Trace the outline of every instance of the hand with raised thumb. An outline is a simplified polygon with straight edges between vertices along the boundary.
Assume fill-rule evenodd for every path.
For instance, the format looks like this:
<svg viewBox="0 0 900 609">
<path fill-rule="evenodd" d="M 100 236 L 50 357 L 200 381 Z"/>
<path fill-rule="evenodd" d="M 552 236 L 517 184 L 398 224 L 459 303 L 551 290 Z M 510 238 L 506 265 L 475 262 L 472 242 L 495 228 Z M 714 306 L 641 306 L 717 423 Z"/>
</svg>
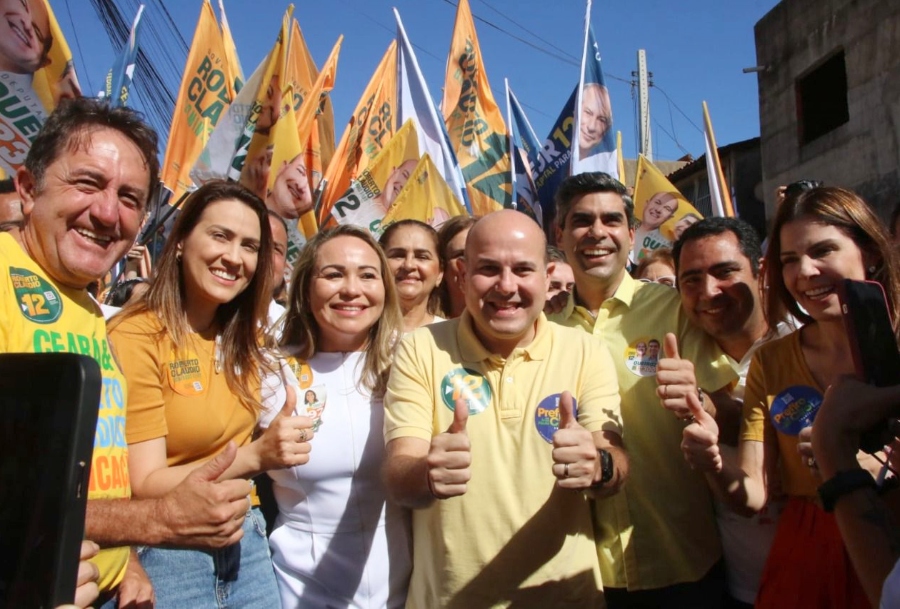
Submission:
<svg viewBox="0 0 900 609">
<path fill-rule="evenodd" d="M 693 469 L 705 472 L 721 472 L 723 465 L 723 461 L 718 444 L 719 430 L 714 418 L 703 409 L 696 394 L 688 394 L 686 401 L 693 421 L 684 428 L 681 447 L 687 461 Z"/>
<path fill-rule="evenodd" d="M 658 360 L 657 371 L 657 394 L 663 407 L 672 412 L 680 419 L 685 420 L 690 419 L 691 415 L 686 399 L 687 395 L 699 396 L 693 363 L 688 360 L 680 358 L 677 337 L 672 333 L 667 333 L 664 338 L 663 349 L 664 357 Z"/>
<path fill-rule="evenodd" d="M 428 471 L 428 484 L 432 495 L 438 499 L 446 499 L 464 494 L 467 489 L 467 484 L 471 477 L 471 447 L 466 427 L 469 413 L 467 401 L 461 398 L 456 400 L 453 415 L 453 420 L 447 431 L 433 437 L 426 460 Z"/>
<path fill-rule="evenodd" d="M 258 460 L 257 470 L 261 472 L 270 470 L 303 465 L 308 462 L 311 449 L 310 441 L 314 434 L 312 430 L 313 420 L 307 416 L 295 416 L 296 394 L 294 387 L 286 384 L 286 397 L 284 405 L 260 437 L 251 444 Z"/>
<path fill-rule="evenodd" d="M 598 455 L 592 434 L 578 423 L 574 398 L 569 391 L 563 391 L 559 399 L 559 428 L 553 435 L 553 445 L 552 458 L 554 463 L 552 467 L 560 487 L 572 489 L 585 489 L 592 485 L 598 462 Z"/>
</svg>

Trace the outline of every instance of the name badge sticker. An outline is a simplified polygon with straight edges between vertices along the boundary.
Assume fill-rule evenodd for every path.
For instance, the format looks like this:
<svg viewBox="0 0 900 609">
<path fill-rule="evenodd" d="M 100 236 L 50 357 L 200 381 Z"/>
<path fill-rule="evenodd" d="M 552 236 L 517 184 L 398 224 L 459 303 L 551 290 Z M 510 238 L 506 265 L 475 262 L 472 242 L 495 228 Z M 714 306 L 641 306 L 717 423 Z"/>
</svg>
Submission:
<svg viewBox="0 0 900 609">
<path fill-rule="evenodd" d="M 633 374 L 643 377 L 656 375 L 658 362 L 661 348 L 661 342 L 657 339 L 650 337 L 642 337 L 634 342 L 626 348 L 624 355 L 625 365 Z"/>
<path fill-rule="evenodd" d="M 52 285 L 28 269 L 9 267 L 9 273 L 16 300 L 24 317 L 33 322 L 40 324 L 48 324 L 56 321 L 62 314 L 62 302 L 58 292 Z"/>
<path fill-rule="evenodd" d="M 559 428 L 559 422 L 560 418 L 559 405 L 561 393 L 557 393 L 546 397 L 539 402 L 535 412 L 535 426 L 540 436 L 547 442 L 552 444 L 553 435 Z M 577 418 L 577 402 L 573 395 L 573 411 Z"/>
<path fill-rule="evenodd" d="M 789 436 L 797 436 L 803 428 L 812 425 L 817 412 L 823 401 L 822 395 L 814 388 L 803 385 L 790 386 L 778 394 L 772 402 L 770 409 L 770 418 L 774 427 L 779 431 Z"/>
<path fill-rule="evenodd" d="M 303 391 L 303 403 L 301 407 L 297 409 L 298 413 L 302 416 L 307 416 L 313 418 L 313 432 L 317 432 L 319 428 L 323 423 L 322 416 L 326 403 L 327 395 L 327 390 L 325 385 L 320 385 L 309 388 Z"/>
<path fill-rule="evenodd" d="M 188 397 L 200 395 L 206 391 L 206 382 L 204 370 L 196 353 L 192 351 L 184 351 L 177 353 L 173 350 L 172 358 L 166 365 L 168 379 L 170 386 L 175 393 Z"/>
<path fill-rule="evenodd" d="M 479 372 L 465 368 L 457 368 L 446 374 L 441 382 L 440 390 L 442 401 L 451 411 L 455 411 L 455 404 L 458 399 L 464 399 L 468 407 L 469 415 L 475 415 L 485 411 L 492 401 L 492 391 L 488 382 Z"/>
</svg>

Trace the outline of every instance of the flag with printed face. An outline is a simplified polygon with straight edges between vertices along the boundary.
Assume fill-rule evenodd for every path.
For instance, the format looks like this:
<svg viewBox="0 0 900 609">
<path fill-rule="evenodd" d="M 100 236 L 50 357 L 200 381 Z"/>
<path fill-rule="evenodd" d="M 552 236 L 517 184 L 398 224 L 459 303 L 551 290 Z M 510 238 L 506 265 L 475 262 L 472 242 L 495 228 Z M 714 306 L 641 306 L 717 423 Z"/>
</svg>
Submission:
<svg viewBox="0 0 900 609">
<path fill-rule="evenodd" d="M 736 215 L 732 202 L 729 189 L 725 179 L 707 105 L 704 100 L 703 107 L 707 170 L 713 216 L 732 217 Z"/>
<path fill-rule="evenodd" d="M 393 222 L 406 219 L 415 219 L 426 223 L 436 229 L 452 216 L 467 215 L 465 208 L 459 203 L 427 154 L 424 154 L 410 175 L 406 184 L 401 190 L 382 220 L 380 229 L 382 231 Z"/>
<path fill-rule="evenodd" d="M 574 128 L 574 112 L 577 90 L 577 86 L 572 92 L 550 132 L 540 148 L 535 162 L 533 177 L 540 198 L 543 214 L 543 225 L 545 233 L 553 243 L 555 239 L 554 229 L 555 211 L 554 196 L 560 184 L 569 174 L 571 154 L 571 145 Z"/>
<path fill-rule="evenodd" d="M 220 23 L 226 59 L 227 75 L 232 83 L 235 94 L 239 93 L 244 84 L 244 77 L 242 68 L 227 19 L 224 7 L 223 0 L 219 0 L 220 18 Z"/>
<path fill-rule="evenodd" d="M 23 163 L 32 143 L 49 115 L 61 99 L 81 96 L 81 90 L 75 73 L 70 50 L 48 1 L 43 0 L 10 0 L 5 3 L 0 28 L 0 36 L 11 43 L 0 48 L 0 177 L 4 174 L 13 175 Z"/>
<path fill-rule="evenodd" d="M 139 28 L 144 7 L 143 3 L 139 8 L 131 29 L 129 37 L 126 41 L 122 51 L 108 74 L 106 80 L 106 86 L 100 97 L 107 98 L 111 106 L 126 106 L 129 96 L 129 89 L 132 81 L 137 59 Z"/>
<path fill-rule="evenodd" d="M 663 247 L 671 247 L 674 242 L 688 226 L 701 220 L 703 216 L 687 200 L 659 169 L 654 166 L 645 156 L 639 154 L 634 196 L 635 217 L 638 222 L 635 232 L 632 260 L 637 262 L 653 250 Z"/>
<path fill-rule="evenodd" d="M 399 125 L 396 121 L 397 103 L 397 42 L 392 41 L 384 54 L 357 105 L 350 119 L 335 153 L 325 172 L 326 183 L 317 215 L 321 227 L 331 220 L 333 205 L 349 190 L 352 181 L 364 171 L 392 137 Z"/>
<path fill-rule="evenodd" d="M 162 182 L 173 194 L 173 200 L 177 201 L 183 194 L 193 188 L 190 171 L 220 119 L 226 112 L 234 96 L 233 82 L 227 75 L 224 44 L 209 0 L 204 0 L 185 68 L 174 111 L 164 162 L 161 171 Z"/>
<path fill-rule="evenodd" d="M 397 119 L 401 124 L 410 119 L 414 120 L 419 140 L 419 147 L 423 154 L 427 152 L 456 197 L 471 211 L 471 207 L 466 192 L 465 182 L 460 166 L 452 149 L 443 119 L 439 116 L 420 69 L 411 44 L 407 36 L 398 11 L 394 9 L 398 30 L 398 44 L 399 48 L 397 65 L 398 97 Z"/>
<path fill-rule="evenodd" d="M 506 81 L 507 103 L 507 111 L 510 140 L 511 179 L 513 196 L 512 207 L 534 218 L 539 224 L 543 225 L 543 215 L 541 203 L 533 177 L 533 171 L 539 152 L 539 145 L 538 140 L 519 102 Z"/>
<path fill-rule="evenodd" d="M 229 170 L 229 177 L 235 179 L 265 200 L 274 149 L 273 135 L 278 122 L 286 113 L 292 111 L 291 99 L 285 97 L 284 75 L 286 70 L 289 35 L 293 5 L 289 5 L 283 17 L 282 24 L 278 37 L 270 55 L 261 85 L 256 95 L 256 103 L 249 123 L 245 126 L 244 135 Z"/>
<path fill-rule="evenodd" d="M 478 216 L 512 206 L 512 189 L 510 173 L 509 142 L 502 114 L 491 92 L 468 0 L 459 0 L 451 45 L 447 63 L 443 100 L 441 106 L 451 146 L 461 167 L 473 213 Z"/>
<path fill-rule="evenodd" d="M 332 221 L 339 224 L 352 224 L 363 227 L 376 235 L 381 233 L 380 225 L 385 214 L 391 210 L 396 199 L 407 184 L 420 159 L 419 139 L 416 130 L 416 124 L 411 120 L 407 120 L 404 124 L 364 170 L 351 182 L 351 186 L 332 208 L 331 213 Z"/>
<path fill-rule="evenodd" d="M 573 175 L 585 172 L 602 171 L 618 179 L 619 175 L 617 158 L 617 152 L 609 92 L 606 86 L 601 65 L 601 57 L 590 21 L 591 0 L 588 0 L 585 21 L 584 44 L 581 71 L 581 78 L 577 92 L 575 123 L 574 135 L 572 139 L 572 164 L 570 174 Z"/>
</svg>

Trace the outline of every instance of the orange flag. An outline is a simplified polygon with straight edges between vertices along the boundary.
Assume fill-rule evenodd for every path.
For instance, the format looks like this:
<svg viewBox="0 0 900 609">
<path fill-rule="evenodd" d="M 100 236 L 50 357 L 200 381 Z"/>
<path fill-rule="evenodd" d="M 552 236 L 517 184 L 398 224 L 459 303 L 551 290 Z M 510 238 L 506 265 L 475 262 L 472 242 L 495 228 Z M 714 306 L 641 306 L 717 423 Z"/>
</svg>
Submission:
<svg viewBox="0 0 900 609">
<path fill-rule="evenodd" d="M 161 171 L 163 184 L 173 193 L 173 201 L 192 188 L 193 184 L 189 173 L 212 131 L 229 106 L 234 96 L 233 81 L 227 76 L 226 53 L 225 46 L 209 0 L 204 0 L 185 68 L 183 78 L 176 103 L 163 166 Z"/>
<path fill-rule="evenodd" d="M 502 113 L 495 101 L 488 82 L 468 0 L 459 0 L 452 41 L 447 64 L 443 101 L 441 107 L 452 147 L 457 157 L 465 180 L 473 214 L 482 215 L 511 205 L 512 195 L 508 136 Z"/>
<path fill-rule="evenodd" d="M 327 182 L 322 197 L 322 201 L 317 214 L 321 226 L 329 216 L 333 205 L 350 188 L 351 180 L 357 177 L 371 162 L 376 155 L 387 143 L 400 126 L 395 124 L 397 83 L 397 40 L 391 42 L 374 73 L 357 105 L 325 174 Z"/>
</svg>

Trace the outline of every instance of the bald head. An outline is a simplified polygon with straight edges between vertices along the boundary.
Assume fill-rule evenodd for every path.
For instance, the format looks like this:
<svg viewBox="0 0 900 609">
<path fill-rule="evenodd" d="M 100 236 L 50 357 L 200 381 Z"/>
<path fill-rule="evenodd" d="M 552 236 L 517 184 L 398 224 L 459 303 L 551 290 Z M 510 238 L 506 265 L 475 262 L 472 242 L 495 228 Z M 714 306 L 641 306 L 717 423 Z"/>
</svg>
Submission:
<svg viewBox="0 0 900 609">
<path fill-rule="evenodd" d="M 474 331 L 486 349 L 505 357 L 516 348 L 526 346 L 534 339 L 537 320 L 542 312 L 549 283 L 545 238 L 540 228 L 532 219 L 518 211 L 504 210 L 488 214 L 475 223 L 467 236 L 465 260 L 460 271 L 467 311 L 472 317 Z"/>
</svg>

